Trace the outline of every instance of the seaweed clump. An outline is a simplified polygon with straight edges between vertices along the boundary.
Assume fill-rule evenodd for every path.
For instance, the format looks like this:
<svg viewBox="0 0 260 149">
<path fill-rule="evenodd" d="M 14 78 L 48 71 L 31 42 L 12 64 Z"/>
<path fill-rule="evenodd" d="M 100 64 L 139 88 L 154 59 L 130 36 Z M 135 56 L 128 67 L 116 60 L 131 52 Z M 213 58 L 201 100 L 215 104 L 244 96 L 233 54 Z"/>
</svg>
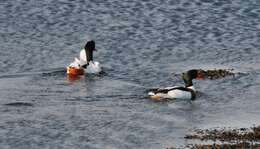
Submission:
<svg viewBox="0 0 260 149">
<path fill-rule="evenodd" d="M 228 130 L 223 129 L 221 130 L 214 129 L 212 130 L 207 129 L 205 130 L 199 130 L 201 129 L 195 130 L 195 134 L 191 135 L 186 135 L 185 138 L 187 139 L 191 139 L 210 140 L 215 140 L 226 141 L 241 140 L 256 141 L 260 141 L 260 126 L 256 127 L 255 127 L 248 129 L 244 128 Z"/>
<path fill-rule="evenodd" d="M 246 143 L 230 144 L 221 144 L 205 145 L 196 145 L 189 148 L 193 149 L 258 149 L 260 148 L 260 144 L 252 144 L 245 142 Z"/>
<path fill-rule="evenodd" d="M 223 78 L 227 76 L 232 76 L 236 75 L 232 72 L 234 70 L 232 69 L 215 69 L 213 70 L 208 70 L 204 71 L 205 75 L 208 79 L 218 79 Z"/>
<path fill-rule="evenodd" d="M 207 140 L 224 142 L 226 143 L 218 144 L 212 144 L 208 145 L 204 144 L 198 144 L 190 146 L 189 148 L 196 149 L 212 149 L 210 148 L 219 149 L 246 149 L 246 148 L 259 149 L 260 147 L 260 126 L 256 127 L 253 127 L 249 129 L 245 128 L 236 129 L 228 130 L 223 129 L 221 130 L 214 129 L 212 130 L 207 129 L 205 130 L 197 129 L 194 134 L 190 135 L 187 135 L 183 138 L 188 139 L 197 139 L 203 141 L 209 141 Z"/>
</svg>

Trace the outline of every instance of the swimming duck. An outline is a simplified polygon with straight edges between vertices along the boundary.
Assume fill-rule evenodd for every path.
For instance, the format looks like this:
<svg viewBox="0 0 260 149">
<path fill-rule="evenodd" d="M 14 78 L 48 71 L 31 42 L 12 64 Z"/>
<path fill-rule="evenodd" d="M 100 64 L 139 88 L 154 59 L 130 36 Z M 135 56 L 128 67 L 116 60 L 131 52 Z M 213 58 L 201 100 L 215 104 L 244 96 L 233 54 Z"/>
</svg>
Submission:
<svg viewBox="0 0 260 149">
<path fill-rule="evenodd" d="M 90 41 L 88 41 L 85 46 L 80 52 L 79 59 L 77 58 L 75 58 L 74 62 L 71 63 L 67 68 L 67 74 L 76 75 L 82 75 L 85 73 L 92 73 L 97 74 L 101 72 L 101 67 L 99 62 L 93 61 L 93 51 L 96 51 L 95 44 L 96 43 L 92 40 Z"/>
<path fill-rule="evenodd" d="M 205 72 L 203 70 L 199 69 L 194 69 L 187 71 L 188 72 L 182 74 L 182 79 L 184 80 L 185 86 L 186 87 L 177 86 L 162 88 L 152 89 L 148 92 L 148 96 L 153 99 L 155 100 L 168 99 L 189 99 L 194 100 L 196 97 L 196 91 L 193 85 L 192 80 L 195 79 L 203 79 L 204 77 Z"/>
</svg>

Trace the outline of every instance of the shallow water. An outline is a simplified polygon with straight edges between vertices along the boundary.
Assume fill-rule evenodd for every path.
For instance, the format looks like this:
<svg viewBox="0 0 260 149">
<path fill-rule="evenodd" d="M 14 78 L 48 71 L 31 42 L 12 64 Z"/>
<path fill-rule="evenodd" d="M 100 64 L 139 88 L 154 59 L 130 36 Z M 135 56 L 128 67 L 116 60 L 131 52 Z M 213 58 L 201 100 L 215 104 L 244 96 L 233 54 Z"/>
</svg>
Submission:
<svg viewBox="0 0 260 149">
<path fill-rule="evenodd" d="M 95 149 L 112 148 L 154 148 L 179 147 L 185 145 L 184 135 L 192 128 L 233 127 L 249 127 L 260 124 L 260 92 L 260 59 L 260 14 L 260 1 L 256 0 L 224 0 L 185 0 L 181 1 L 159 0 L 148 1 L 144 0 L 121 1 L 113 0 L 105 2 L 101 1 L 65 0 L 46 0 L 38 1 L 29 0 L 25 1 L 0 1 L 0 108 L 0 148 L 91 148 Z M 200 95 L 194 102 L 186 101 L 154 102 L 146 98 L 146 90 L 150 88 L 174 85 L 184 85 L 179 75 L 185 71 L 194 68 L 212 69 L 217 68 L 233 68 L 236 73 L 235 77 L 229 77 L 217 80 L 193 81 Z M 67 78 L 65 67 L 78 55 L 80 50 L 88 39 L 95 39 L 98 51 L 94 55 L 94 59 L 100 62 L 106 74 L 96 75 L 87 75 L 78 79 Z"/>
</svg>

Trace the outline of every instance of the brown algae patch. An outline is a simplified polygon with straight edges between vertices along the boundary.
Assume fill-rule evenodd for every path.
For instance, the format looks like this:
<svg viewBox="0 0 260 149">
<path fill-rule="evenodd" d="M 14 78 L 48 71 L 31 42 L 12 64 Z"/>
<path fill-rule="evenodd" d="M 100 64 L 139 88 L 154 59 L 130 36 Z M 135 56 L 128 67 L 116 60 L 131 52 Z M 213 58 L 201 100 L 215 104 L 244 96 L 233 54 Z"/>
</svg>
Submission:
<svg viewBox="0 0 260 149">
<path fill-rule="evenodd" d="M 218 79 L 223 78 L 227 76 L 235 76 L 235 73 L 231 71 L 233 71 L 233 69 L 215 69 L 213 70 L 204 70 L 205 76 L 209 79 Z"/>
<path fill-rule="evenodd" d="M 230 144 L 221 144 L 205 145 L 198 145 L 190 146 L 190 149 L 260 149 L 260 144 L 252 144 L 248 143 L 244 142 L 246 143 Z"/>
<path fill-rule="evenodd" d="M 198 144 L 188 145 L 187 147 L 194 149 L 213 149 L 211 148 L 218 149 L 244 149 L 248 148 L 255 149 L 260 149 L 260 126 L 256 127 L 248 128 L 233 129 L 228 130 L 224 128 L 225 129 L 211 129 L 213 130 L 208 129 L 204 130 L 198 129 L 194 130 L 193 134 L 186 135 L 184 138 L 187 139 L 193 139 L 202 141 L 202 143 L 203 144 Z M 211 144 L 207 144 L 203 143 L 203 141 L 210 141 L 219 142 L 217 143 Z"/>
</svg>

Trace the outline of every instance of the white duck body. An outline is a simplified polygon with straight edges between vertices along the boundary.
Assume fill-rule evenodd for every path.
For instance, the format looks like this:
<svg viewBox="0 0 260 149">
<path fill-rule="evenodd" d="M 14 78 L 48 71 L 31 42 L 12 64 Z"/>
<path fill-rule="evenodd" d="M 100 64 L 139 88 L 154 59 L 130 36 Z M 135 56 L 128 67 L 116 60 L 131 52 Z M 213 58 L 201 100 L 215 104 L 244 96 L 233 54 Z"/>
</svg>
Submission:
<svg viewBox="0 0 260 149">
<path fill-rule="evenodd" d="M 157 99 L 157 100 L 165 98 L 168 99 L 192 99 L 192 101 L 195 97 L 195 90 L 193 86 L 187 87 L 188 88 L 183 87 L 176 86 L 172 87 L 160 88 L 149 92 L 148 95 L 153 99 Z"/>
<path fill-rule="evenodd" d="M 97 74 L 101 72 L 101 70 L 102 72 L 101 67 L 99 62 L 91 61 L 90 60 L 89 64 L 85 70 L 86 73 L 92 73 Z"/>
<path fill-rule="evenodd" d="M 101 68 L 100 63 L 95 61 L 90 61 L 89 64 L 85 70 L 86 73 L 93 73 L 97 74 L 95 73 L 100 73 L 102 71 Z M 79 62 L 82 67 L 84 65 L 87 64 L 86 52 L 85 49 L 82 49 L 80 52 L 80 58 Z"/>
<path fill-rule="evenodd" d="M 102 70 L 99 62 L 91 61 L 90 61 L 86 69 L 84 69 L 84 72 L 87 73 L 97 74 L 101 72 Z M 77 69 L 82 68 L 83 65 L 87 64 L 87 62 L 80 59 L 80 60 L 77 58 L 75 58 L 74 62 L 73 62 L 69 65 L 70 67 L 79 68 Z"/>
<path fill-rule="evenodd" d="M 78 69 L 87 64 L 86 58 L 86 54 L 84 48 L 82 51 L 81 49 L 80 55 L 80 59 L 76 58 L 75 57 L 74 62 L 72 62 L 69 66 L 71 67 L 78 68 Z M 99 62 L 94 61 L 90 61 L 88 65 L 84 71 L 86 73 L 97 74 L 101 72 L 102 70 Z"/>
</svg>

